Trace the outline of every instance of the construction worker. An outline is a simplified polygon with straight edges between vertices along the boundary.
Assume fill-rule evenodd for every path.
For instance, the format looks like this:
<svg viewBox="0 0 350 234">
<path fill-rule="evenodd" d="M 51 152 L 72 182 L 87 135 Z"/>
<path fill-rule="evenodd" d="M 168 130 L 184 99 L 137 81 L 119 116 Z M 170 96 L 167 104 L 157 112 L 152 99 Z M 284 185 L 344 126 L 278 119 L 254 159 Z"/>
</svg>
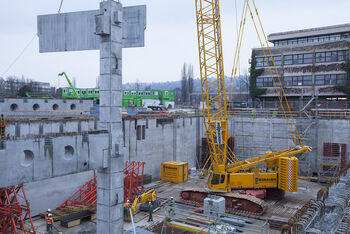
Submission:
<svg viewBox="0 0 350 234">
<path fill-rule="evenodd" d="M 174 211 L 175 202 L 173 197 L 171 197 L 170 202 L 170 208 L 169 213 L 175 215 L 175 209 Z"/>
<path fill-rule="evenodd" d="M 48 214 L 52 214 L 51 211 L 51 210 L 52 209 L 48 208 L 46 213 L 46 217 L 48 217 Z"/>
<path fill-rule="evenodd" d="M 129 208 L 130 210 L 131 204 L 130 206 L 130 202 L 128 199 L 126 203 L 124 203 L 124 221 L 129 221 L 131 220 L 130 213 Z"/>
<path fill-rule="evenodd" d="M 148 222 L 152 222 L 151 221 L 153 222 L 153 216 L 152 218 L 153 210 L 154 210 L 152 202 L 149 202 L 149 217 Z"/>
<path fill-rule="evenodd" d="M 52 215 L 50 212 L 45 218 L 47 225 L 47 232 L 49 233 L 53 233 L 53 229 L 54 221 L 52 217 Z"/>
<path fill-rule="evenodd" d="M 1 114 L 0 121 L 0 139 L 3 138 L 5 138 L 6 134 L 6 120 L 3 114 Z"/>
</svg>

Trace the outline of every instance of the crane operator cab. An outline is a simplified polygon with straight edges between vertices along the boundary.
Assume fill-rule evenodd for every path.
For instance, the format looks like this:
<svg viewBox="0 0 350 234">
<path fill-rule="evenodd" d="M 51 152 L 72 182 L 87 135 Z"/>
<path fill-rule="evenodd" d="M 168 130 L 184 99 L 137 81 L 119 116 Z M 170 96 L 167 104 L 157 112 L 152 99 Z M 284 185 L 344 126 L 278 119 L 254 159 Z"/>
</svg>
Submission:
<svg viewBox="0 0 350 234">
<path fill-rule="evenodd" d="M 222 173 L 211 172 L 208 181 L 208 186 L 210 190 L 219 191 L 230 191 L 228 187 L 228 182 L 229 174 L 224 172 Z"/>
</svg>

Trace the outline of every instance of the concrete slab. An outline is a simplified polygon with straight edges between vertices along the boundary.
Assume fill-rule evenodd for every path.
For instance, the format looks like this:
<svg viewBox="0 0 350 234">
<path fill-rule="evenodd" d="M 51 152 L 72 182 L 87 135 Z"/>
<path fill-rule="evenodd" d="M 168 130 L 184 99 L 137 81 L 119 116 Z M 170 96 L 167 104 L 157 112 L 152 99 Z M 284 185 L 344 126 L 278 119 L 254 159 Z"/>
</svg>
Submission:
<svg viewBox="0 0 350 234">
<path fill-rule="evenodd" d="M 37 21 L 39 41 L 39 49 L 40 53 L 49 52 L 76 51 L 85 50 L 95 50 L 100 49 L 100 37 L 96 33 L 96 25 L 103 19 L 95 18 L 97 16 L 103 17 L 101 14 L 100 10 L 92 10 L 90 11 L 84 11 L 56 14 L 42 15 L 38 16 Z M 144 5 L 139 6 L 123 7 L 123 17 L 122 21 L 125 22 L 123 26 L 123 48 L 138 47 L 144 47 L 144 31 L 146 28 L 146 6 Z M 101 32 L 108 34 L 108 30 L 101 28 Z M 118 20 L 118 16 L 116 15 L 114 20 Z"/>
</svg>

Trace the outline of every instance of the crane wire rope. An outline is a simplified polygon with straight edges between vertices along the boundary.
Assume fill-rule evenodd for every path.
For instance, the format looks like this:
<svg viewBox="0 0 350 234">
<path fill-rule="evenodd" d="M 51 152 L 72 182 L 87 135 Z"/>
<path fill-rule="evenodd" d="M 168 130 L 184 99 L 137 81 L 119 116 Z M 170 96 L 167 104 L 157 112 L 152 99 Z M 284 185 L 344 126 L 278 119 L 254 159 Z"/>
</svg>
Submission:
<svg viewBox="0 0 350 234">
<path fill-rule="evenodd" d="M 59 15 L 60 14 L 63 3 L 64 0 L 61 0 L 58 11 Z"/>
<path fill-rule="evenodd" d="M 235 0 L 235 18 L 236 28 L 236 32 L 237 42 L 239 39 L 239 33 L 238 20 L 237 15 L 238 17 L 237 6 L 237 0 Z M 230 93 L 231 89 L 231 85 L 232 83 L 234 84 L 233 80 L 232 82 L 233 77 L 231 75 L 230 80 L 229 95 L 230 95 L 229 104 L 230 107 L 231 103 L 231 96 L 234 95 Z M 239 70 L 238 72 L 240 75 L 240 63 L 239 61 L 238 70 Z M 230 110 L 229 107 L 228 110 Z M 234 90 L 234 87 L 233 88 Z"/>
<path fill-rule="evenodd" d="M 293 141 L 296 146 L 298 144 L 297 143 L 289 122 L 289 121 L 281 96 L 278 91 L 274 75 L 270 66 L 268 56 L 263 46 L 263 44 L 261 36 L 260 36 L 258 28 L 254 18 L 253 13 L 249 4 L 247 1 L 247 5 L 254 25 L 255 30 L 256 30 L 259 41 L 266 61 L 268 66 L 269 71 L 273 81 L 274 87 L 280 103 L 281 105 L 282 111 L 285 118 Z M 283 88 L 279 74 L 276 66 L 269 46 L 268 43 L 266 35 L 262 27 L 261 21 L 256 7 L 254 4 L 256 14 L 259 18 L 259 21 L 261 29 L 264 33 L 264 37 L 265 41 L 267 44 L 268 51 L 272 62 L 275 69 L 276 75 L 280 84 L 280 85 L 283 95 L 285 101 L 288 109 L 289 114 L 291 117 L 296 133 L 300 145 L 303 145 L 299 134 L 289 105 Z"/>
<path fill-rule="evenodd" d="M 235 13 L 236 23 L 236 27 L 237 39 L 238 37 L 238 31 L 239 33 L 238 28 L 238 21 L 237 14 L 238 16 L 237 5 L 237 0 L 235 0 Z M 240 76 L 241 72 L 240 59 L 239 61 L 238 59 L 238 73 Z"/>
<path fill-rule="evenodd" d="M 279 74 L 275 65 L 275 64 L 270 47 L 268 44 L 268 42 L 267 37 L 260 18 L 255 2 L 255 0 L 252 0 L 257 17 L 262 31 L 270 54 L 271 58 L 273 62 L 276 73 L 278 77 L 283 95 L 286 102 L 287 107 L 292 120 L 293 124 L 295 128 L 296 134 L 298 138 L 300 145 L 303 145 L 302 141 L 297 128 L 296 125 L 291 109 L 286 96 L 285 93 L 284 89 L 281 82 Z"/>
<path fill-rule="evenodd" d="M 2 78 L 13 66 L 21 57 L 24 53 L 29 47 L 34 40 L 36 38 L 37 34 L 34 34 L 34 35 L 26 45 L 22 51 L 20 53 L 7 68 L 1 75 Z"/>
<path fill-rule="evenodd" d="M 261 38 L 256 24 L 249 4 L 249 0 L 245 0 L 242 13 L 241 24 L 239 34 L 240 35 L 237 41 L 237 45 L 235 55 L 234 64 L 231 75 L 230 94 L 229 109 L 232 102 L 233 90 L 235 80 L 237 72 L 238 61 L 240 52 L 246 18 L 246 14 L 249 9 L 252 20 L 254 24 L 254 27 L 257 33 L 259 40 L 261 46 L 269 69 L 271 74 L 276 92 L 285 118 L 292 138 L 295 145 L 297 144 L 292 130 L 289 123 L 288 117 L 281 98 L 276 85 L 275 82 L 274 76 L 271 69 Z M 289 114 L 291 116 L 292 122 L 294 126 L 298 140 L 300 145 L 303 145 L 295 123 L 294 117 L 293 116 L 283 88 L 277 69 L 275 65 L 273 57 L 270 48 L 268 44 L 267 38 L 260 19 L 254 0 L 253 0 L 255 11 L 259 20 L 259 24 L 263 33 L 270 55 L 272 61 L 281 87 L 284 99 L 286 103 Z"/>
<path fill-rule="evenodd" d="M 7 73 L 15 64 L 21 57 L 24 53 L 29 47 L 36 37 L 38 35 L 35 33 L 34 35 L 26 45 L 24 48 L 19 54 L 13 61 L 4 71 L 1 75 L 1 77 L 2 77 L 7 74 Z M 63 4 L 63 0 L 61 0 L 60 5 L 58 11 L 59 14 L 60 12 Z"/>
<path fill-rule="evenodd" d="M 231 74 L 231 80 L 229 94 L 230 94 L 229 105 L 228 104 L 229 109 L 230 109 L 232 101 L 233 93 L 234 86 L 237 72 L 237 68 L 240 55 L 240 52 L 242 44 L 246 20 L 247 12 L 247 0 L 244 3 L 242 13 L 239 31 L 237 40 L 235 53 L 234 58 L 234 63 L 233 68 Z"/>
</svg>

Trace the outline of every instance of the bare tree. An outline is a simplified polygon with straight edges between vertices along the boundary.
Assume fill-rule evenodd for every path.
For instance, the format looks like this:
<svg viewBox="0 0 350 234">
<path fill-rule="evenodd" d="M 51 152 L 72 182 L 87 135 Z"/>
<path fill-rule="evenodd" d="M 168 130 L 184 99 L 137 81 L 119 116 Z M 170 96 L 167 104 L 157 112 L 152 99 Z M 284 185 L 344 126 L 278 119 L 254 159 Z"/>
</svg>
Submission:
<svg viewBox="0 0 350 234">
<path fill-rule="evenodd" d="M 191 63 L 188 67 L 188 74 L 187 72 L 188 78 L 188 100 L 191 106 L 192 104 L 193 106 L 193 97 L 194 85 L 193 70 L 193 66 Z"/>
<path fill-rule="evenodd" d="M 5 82 L 4 78 L 0 77 L 0 97 L 6 96 L 5 95 Z"/>
<path fill-rule="evenodd" d="M 6 82 L 8 86 L 7 96 L 11 96 L 12 97 L 16 95 L 17 91 L 16 84 L 16 80 L 17 78 L 13 76 L 9 76 L 8 78 L 7 76 Z"/>
<path fill-rule="evenodd" d="M 188 88 L 187 71 L 187 64 L 185 63 L 184 62 L 183 67 L 181 73 L 181 98 L 182 104 L 185 104 L 187 102 L 188 98 Z"/>
<path fill-rule="evenodd" d="M 98 88 L 99 88 L 99 81 L 100 77 L 98 75 L 96 78 L 96 83 L 95 87 Z"/>
<path fill-rule="evenodd" d="M 75 89 L 76 87 L 76 82 L 77 84 L 76 79 L 74 76 L 72 79 L 72 83 L 74 87 Z"/>
<path fill-rule="evenodd" d="M 135 83 L 135 88 L 136 90 L 140 90 L 140 83 L 138 78 Z"/>
<path fill-rule="evenodd" d="M 247 70 L 244 75 L 245 76 L 240 76 L 240 88 L 239 86 L 240 91 L 248 91 L 249 89 L 249 76 Z"/>
</svg>

